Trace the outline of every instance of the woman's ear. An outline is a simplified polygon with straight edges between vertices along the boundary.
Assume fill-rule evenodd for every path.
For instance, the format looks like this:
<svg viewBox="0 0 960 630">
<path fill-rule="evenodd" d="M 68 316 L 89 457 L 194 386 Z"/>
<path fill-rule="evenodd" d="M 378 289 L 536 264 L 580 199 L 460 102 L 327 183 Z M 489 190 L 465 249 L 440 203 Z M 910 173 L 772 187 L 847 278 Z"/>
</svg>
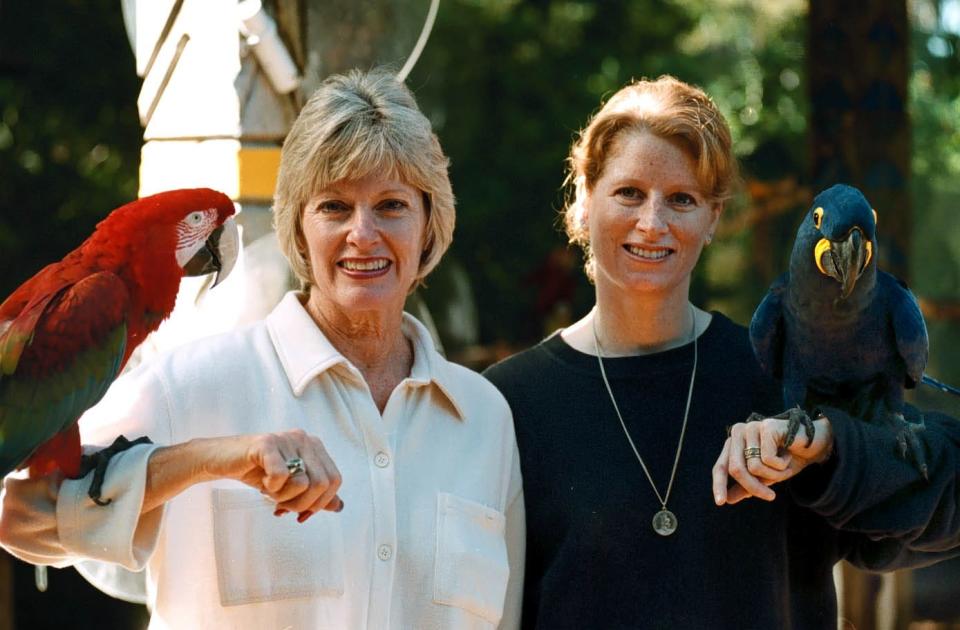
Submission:
<svg viewBox="0 0 960 630">
<path fill-rule="evenodd" d="M 723 201 L 717 201 L 712 203 L 712 206 L 710 210 L 711 214 L 711 221 L 705 236 L 704 241 L 705 245 L 709 245 L 712 241 L 719 223 L 719 221 L 725 206 Z"/>
</svg>

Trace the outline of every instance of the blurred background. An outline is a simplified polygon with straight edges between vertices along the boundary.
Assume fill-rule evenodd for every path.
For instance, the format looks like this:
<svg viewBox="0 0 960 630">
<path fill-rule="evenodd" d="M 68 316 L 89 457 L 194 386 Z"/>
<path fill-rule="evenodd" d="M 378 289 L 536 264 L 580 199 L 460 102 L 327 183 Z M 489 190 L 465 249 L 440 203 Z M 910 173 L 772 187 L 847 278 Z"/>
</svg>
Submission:
<svg viewBox="0 0 960 630">
<path fill-rule="evenodd" d="M 287 287 L 284 273 L 257 272 L 257 260 L 276 272 L 269 222 L 270 175 L 283 134 L 309 89 L 330 72 L 385 62 L 400 70 L 424 32 L 430 36 L 407 80 L 449 154 L 459 216 L 453 248 L 409 308 L 432 321 L 448 357 L 477 369 L 529 345 L 585 314 L 593 292 L 583 276 L 580 251 L 566 247 L 558 216 L 564 200 L 564 161 L 575 134 L 602 100 L 630 79 L 670 74 L 703 87 L 716 101 L 732 126 L 745 183 L 724 214 L 718 237 L 697 269 L 693 300 L 745 324 L 769 283 L 785 268 L 796 226 L 816 192 L 840 180 L 862 188 L 880 215 L 881 266 L 908 281 L 922 303 L 931 336 L 930 375 L 960 384 L 960 114 L 960 0 L 867 0 L 856 4 L 814 0 L 441 0 L 434 21 L 430 0 L 264 0 L 254 6 L 236 35 L 239 63 L 227 85 L 239 110 L 227 115 L 227 130 L 179 129 L 184 117 L 211 105 L 209 95 L 176 82 L 185 73 L 213 72 L 189 45 L 176 52 L 177 29 L 167 33 L 173 52 L 157 56 L 154 45 L 172 11 L 197 6 L 195 0 L 156 0 L 152 32 L 144 4 L 135 0 L 0 0 L 0 296 L 5 296 L 40 268 L 75 247 L 109 210 L 138 196 L 179 183 L 176 165 L 203 139 L 236 165 L 222 187 L 238 199 L 249 252 L 246 293 L 264 301 L 257 316 Z M 842 570 L 843 618 L 858 628 L 960 627 L 960 564 L 880 577 Z M 144 627 L 147 616 L 142 606 L 117 603 L 91 588 L 72 570 L 52 571 L 50 592 L 36 593 L 31 568 L 0 553 L 0 628 Z M 283 64 L 262 54 L 271 35 L 283 44 L 298 78 L 284 85 Z M 916 403 L 960 416 L 960 403 L 927 390 L 913 396 Z"/>
</svg>

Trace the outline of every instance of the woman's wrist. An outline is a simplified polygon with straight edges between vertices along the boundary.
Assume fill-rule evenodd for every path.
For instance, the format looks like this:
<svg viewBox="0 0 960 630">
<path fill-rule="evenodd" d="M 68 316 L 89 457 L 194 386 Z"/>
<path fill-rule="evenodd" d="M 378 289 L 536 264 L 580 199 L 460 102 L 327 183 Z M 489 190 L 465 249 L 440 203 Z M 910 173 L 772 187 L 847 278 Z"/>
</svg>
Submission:
<svg viewBox="0 0 960 630">
<path fill-rule="evenodd" d="M 835 441 L 831 422 L 830 422 L 829 418 L 821 414 L 817 421 L 818 422 L 822 422 L 822 426 L 824 433 L 824 437 L 825 445 L 819 456 L 815 459 L 815 463 L 822 464 L 828 462 L 833 455 Z"/>
<path fill-rule="evenodd" d="M 219 438 L 195 438 L 186 442 L 170 446 L 160 447 L 153 452 L 148 462 L 143 512 L 146 512 L 166 502 L 195 484 L 227 476 L 218 473 L 216 466 L 211 467 L 212 459 L 209 455 L 217 453 Z"/>
</svg>

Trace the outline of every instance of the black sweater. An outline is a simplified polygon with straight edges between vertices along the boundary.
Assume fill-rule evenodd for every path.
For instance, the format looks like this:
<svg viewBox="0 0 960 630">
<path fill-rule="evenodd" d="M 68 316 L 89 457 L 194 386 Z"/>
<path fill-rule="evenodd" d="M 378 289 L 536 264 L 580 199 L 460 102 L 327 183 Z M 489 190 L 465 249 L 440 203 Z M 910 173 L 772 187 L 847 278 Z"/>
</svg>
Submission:
<svg viewBox="0 0 960 630">
<path fill-rule="evenodd" d="M 751 499 L 734 506 L 716 507 L 711 496 L 711 470 L 725 439 L 726 427 L 757 411 L 768 414 L 783 410 L 777 388 L 759 373 L 744 329 L 718 313 L 699 340 L 699 362 L 686 436 L 668 508 L 676 514 L 679 528 L 671 537 L 660 537 L 650 523 L 660 504 L 627 442 L 601 379 L 596 357 L 575 351 L 557 334 L 484 372 L 510 403 L 514 415 L 524 483 L 528 533 L 523 628 L 836 628 L 836 599 L 831 570 L 837 560 L 844 557 L 865 568 L 882 569 L 918 564 L 955 555 L 960 529 L 957 495 L 960 431 L 948 417 L 927 416 L 931 483 L 922 482 L 910 464 L 895 458 L 893 436 L 832 409 L 829 413 L 835 433 L 834 455 L 826 465 L 809 467 L 788 485 L 778 486 L 774 502 Z M 603 361 L 625 423 L 661 494 L 665 493 L 678 442 L 693 359 L 692 344 L 653 355 L 610 359 Z"/>
</svg>

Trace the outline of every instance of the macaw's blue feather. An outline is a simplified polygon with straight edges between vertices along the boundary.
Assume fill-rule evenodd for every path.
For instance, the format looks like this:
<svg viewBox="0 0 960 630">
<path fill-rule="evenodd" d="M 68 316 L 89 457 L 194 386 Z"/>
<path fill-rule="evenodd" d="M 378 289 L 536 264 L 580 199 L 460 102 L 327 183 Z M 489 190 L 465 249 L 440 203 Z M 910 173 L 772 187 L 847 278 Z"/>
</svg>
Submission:
<svg viewBox="0 0 960 630">
<path fill-rule="evenodd" d="M 799 228 L 791 256 L 789 272 L 776 281 L 754 314 L 749 331 L 757 359 L 767 373 L 783 382 L 785 402 L 789 408 L 798 405 L 812 413 L 819 404 L 842 408 L 870 420 L 871 416 L 902 412 L 904 387 L 914 386 L 921 378 L 927 359 L 927 332 L 914 295 L 894 278 L 876 268 L 876 215 L 859 190 L 839 184 L 818 195 Z"/>
<path fill-rule="evenodd" d="M 756 310 L 752 318 L 749 329 L 751 343 L 761 368 L 776 379 L 782 378 L 782 361 L 784 328 L 782 318 L 782 296 L 789 281 L 789 274 L 785 274 L 776 280 Z"/>
</svg>

